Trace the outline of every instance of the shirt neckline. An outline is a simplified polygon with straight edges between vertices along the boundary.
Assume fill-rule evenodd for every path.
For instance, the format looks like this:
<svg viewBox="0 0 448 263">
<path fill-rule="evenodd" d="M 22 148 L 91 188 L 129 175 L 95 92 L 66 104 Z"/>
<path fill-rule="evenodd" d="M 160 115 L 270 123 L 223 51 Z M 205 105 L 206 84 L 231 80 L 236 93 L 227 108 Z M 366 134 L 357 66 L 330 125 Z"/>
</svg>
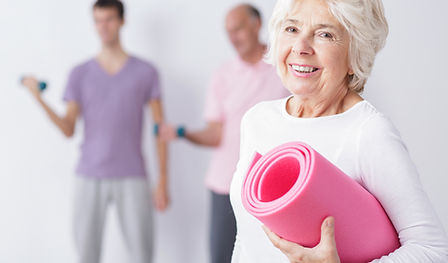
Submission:
<svg viewBox="0 0 448 263">
<path fill-rule="evenodd" d="M 133 58 L 133 56 L 129 54 L 125 62 L 120 69 L 120 70 L 113 74 L 111 74 L 105 71 L 103 67 L 99 64 L 98 60 L 95 58 L 92 59 L 93 63 L 98 70 L 104 75 L 109 78 L 114 78 L 120 75 L 126 70 L 130 63 Z"/>
<path fill-rule="evenodd" d="M 287 104 L 288 100 L 294 96 L 292 95 L 284 99 L 283 100 L 281 104 L 281 112 L 284 117 L 293 121 L 300 122 L 313 122 L 320 121 L 337 119 L 342 118 L 355 112 L 364 105 L 368 104 L 368 101 L 364 100 L 358 102 L 351 107 L 347 110 L 341 113 L 331 115 L 316 117 L 306 118 L 300 117 L 296 117 L 289 114 L 286 109 Z"/>
</svg>

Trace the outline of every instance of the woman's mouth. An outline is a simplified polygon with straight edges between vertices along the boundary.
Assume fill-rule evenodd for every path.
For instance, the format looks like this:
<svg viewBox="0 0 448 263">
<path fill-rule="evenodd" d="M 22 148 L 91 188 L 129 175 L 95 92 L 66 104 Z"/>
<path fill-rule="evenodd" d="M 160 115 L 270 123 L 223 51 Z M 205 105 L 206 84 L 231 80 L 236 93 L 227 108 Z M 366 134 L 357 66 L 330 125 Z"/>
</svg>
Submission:
<svg viewBox="0 0 448 263">
<path fill-rule="evenodd" d="M 289 64 L 290 68 L 295 76 L 302 77 L 309 77 L 319 70 L 319 68 L 311 66 L 312 65 L 307 65 Z"/>
</svg>

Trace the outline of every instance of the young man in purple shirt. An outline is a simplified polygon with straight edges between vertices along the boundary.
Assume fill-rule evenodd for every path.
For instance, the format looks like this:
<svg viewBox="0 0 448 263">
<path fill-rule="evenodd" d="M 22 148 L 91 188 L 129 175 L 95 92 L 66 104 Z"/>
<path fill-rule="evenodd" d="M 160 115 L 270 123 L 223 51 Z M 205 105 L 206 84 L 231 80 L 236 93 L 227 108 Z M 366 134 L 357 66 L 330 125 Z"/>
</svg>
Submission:
<svg viewBox="0 0 448 263">
<path fill-rule="evenodd" d="M 151 198 L 156 209 L 162 211 L 166 209 L 169 203 L 167 184 L 167 145 L 158 138 L 157 143 L 160 176 L 152 196 L 149 190 L 146 170 L 142 153 L 143 109 L 149 104 L 155 122 L 163 123 L 158 74 L 155 68 L 150 64 L 125 52 L 120 45 L 120 31 L 124 23 L 124 5 L 118 0 L 99 0 L 92 6 L 96 29 L 102 43 L 102 48 L 97 56 L 74 68 L 70 75 L 64 96 L 67 106 L 66 114 L 60 117 L 49 107 L 40 94 L 37 80 L 27 76 L 22 82 L 31 92 L 56 126 L 68 137 L 73 136 L 78 116 L 84 120 L 84 141 L 81 148 L 81 157 L 77 167 L 77 183 L 75 193 L 75 240 L 79 255 L 79 263 L 98 263 L 101 257 L 102 233 L 107 207 L 111 202 L 116 205 L 123 234 L 131 254 L 132 262 L 145 263 L 152 262 L 153 235 Z"/>
</svg>

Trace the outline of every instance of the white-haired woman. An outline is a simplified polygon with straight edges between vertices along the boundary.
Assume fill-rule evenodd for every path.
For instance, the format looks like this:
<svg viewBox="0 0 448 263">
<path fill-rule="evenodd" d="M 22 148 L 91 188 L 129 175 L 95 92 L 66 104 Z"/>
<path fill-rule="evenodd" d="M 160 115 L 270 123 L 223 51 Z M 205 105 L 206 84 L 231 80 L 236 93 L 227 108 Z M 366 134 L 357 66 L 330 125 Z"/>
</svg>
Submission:
<svg viewBox="0 0 448 263">
<path fill-rule="evenodd" d="M 360 96 L 372 68 L 376 54 L 384 45 L 388 30 L 381 0 L 278 0 L 270 23 L 270 47 L 268 58 L 276 67 L 285 87 L 292 93 L 291 97 L 281 100 L 260 103 L 247 112 L 241 123 L 241 148 L 240 159 L 231 186 L 231 199 L 237 221 L 237 237 L 232 263 L 339 262 L 334 235 L 334 226 L 338 224 L 331 216 L 322 223 L 321 241 L 315 248 L 306 248 L 282 239 L 266 228 L 262 229 L 262 224 L 245 210 L 241 201 L 241 186 L 252 156 L 255 151 L 263 154 L 277 145 L 291 141 L 303 141 L 310 145 L 368 190 L 379 200 L 392 222 L 399 236 L 401 247 L 392 253 L 374 262 L 448 262 L 448 239 L 421 185 L 417 171 L 397 131 L 388 119 Z"/>
</svg>

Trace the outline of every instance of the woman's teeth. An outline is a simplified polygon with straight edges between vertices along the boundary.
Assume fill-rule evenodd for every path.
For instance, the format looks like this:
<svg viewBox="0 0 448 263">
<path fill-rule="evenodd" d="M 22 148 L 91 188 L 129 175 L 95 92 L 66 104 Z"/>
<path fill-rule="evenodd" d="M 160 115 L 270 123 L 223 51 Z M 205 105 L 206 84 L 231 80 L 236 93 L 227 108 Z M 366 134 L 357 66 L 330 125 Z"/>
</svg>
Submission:
<svg viewBox="0 0 448 263">
<path fill-rule="evenodd" d="M 313 67 L 303 66 L 296 65 L 292 65 L 292 68 L 296 71 L 302 73 L 309 73 L 317 71 L 318 69 Z"/>
</svg>

